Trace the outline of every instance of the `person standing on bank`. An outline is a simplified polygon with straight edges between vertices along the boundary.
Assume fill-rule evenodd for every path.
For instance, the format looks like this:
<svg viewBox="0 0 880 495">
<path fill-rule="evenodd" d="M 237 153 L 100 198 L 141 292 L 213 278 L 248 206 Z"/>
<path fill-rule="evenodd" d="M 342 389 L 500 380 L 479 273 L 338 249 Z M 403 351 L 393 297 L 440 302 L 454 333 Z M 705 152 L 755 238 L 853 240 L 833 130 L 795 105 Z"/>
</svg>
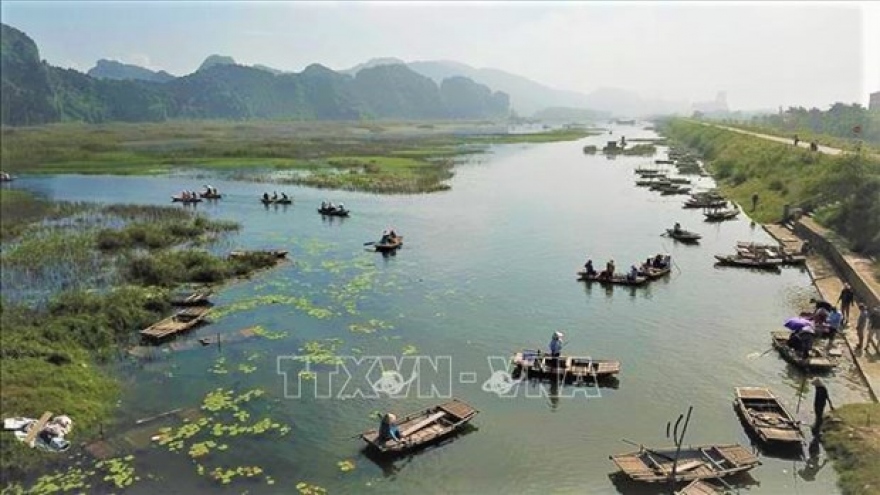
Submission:
<svg viewBox="0 0 880 495">
<path fill-rule="evenodd" d="M 828 404 L 833 412 L 834 407 L 829 396 L 827 389 L 823 381 L 819 378 L 815 378 L 812 383 L 815 387 L 814 408 L 815 419 L 812 430 L 814 436 L 819 436 L 821 433 L 821 427 L 823 423 L 825 408 Z"/>
<path fill-rule="evenodd" d="M 868 323 L 869 311 L 865 302 L 858 303 L 859 313 L 856 326 L 856 332 L 858 340 L 856 348 L 857 351 L 864 349 L 867 350 L 867 344 L 863 348 L 866 327 Z"/>
<path fill-rule="evenodd" d="M 837 301 L 838 302 L 843 319 L 844 325 L 849 325 L 850 306 L 854 303 L 854 292 L 849 284 L 844 284 Z"/>
<path fill-rule="evenodd" d="M 751 210 L 754 211 L 759 201 L 759 195 L 756 193 L 754 193 L 751 198 L 752 203 L 752 207 Z"/>
</svg>

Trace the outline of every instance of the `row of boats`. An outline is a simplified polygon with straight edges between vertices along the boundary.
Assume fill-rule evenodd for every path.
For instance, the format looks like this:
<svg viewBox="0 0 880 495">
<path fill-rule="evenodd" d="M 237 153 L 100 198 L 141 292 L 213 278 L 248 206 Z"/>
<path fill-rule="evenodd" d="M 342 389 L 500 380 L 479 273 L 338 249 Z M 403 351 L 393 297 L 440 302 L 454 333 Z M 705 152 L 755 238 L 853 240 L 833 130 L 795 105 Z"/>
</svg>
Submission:
<svg viewBox="0 0 880 495">
<path fill-rule="evenodd" d="M 806 255 L 802 253 L 792 252 L 778 245 L 739 241 L 736 246 L 734 254 L 716 254 L 715 258 L 719 264 L 723 265 L 773 271 L 779 271 L 781 266 L 803 266 L 806 262 Z"/>
</svg>

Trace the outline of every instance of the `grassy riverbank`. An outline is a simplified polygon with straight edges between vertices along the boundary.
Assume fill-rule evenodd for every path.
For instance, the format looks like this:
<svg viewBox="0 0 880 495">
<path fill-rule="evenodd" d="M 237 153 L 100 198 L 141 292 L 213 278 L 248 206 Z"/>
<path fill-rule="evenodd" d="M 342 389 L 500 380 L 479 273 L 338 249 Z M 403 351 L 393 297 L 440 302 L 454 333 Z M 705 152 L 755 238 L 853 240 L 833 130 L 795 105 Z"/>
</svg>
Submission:
<svg viewBox="0 0 880 495">
<path fill-rule="evenodd" d="M 737 128 L 742 130 L 790 139 L 797 135 L 801 142 L 815 142 L 820 145 L 834 148 L 850 152 L 854 152 L 858 146 L 859 140 L 851 138 L 850 139 L 816 133 L 805 129 L 794 131 L 784 129 L 780 129 L 770 126 L 739 122 L 721 122 L 720 125 Z M 861 150 L 866 153 L 880 154 L 880 146 L 873 143 L 861 142 Z"/>
<path fill-rule="evenodd" d="M 104 125 L 60 124 L 28 128 L 3 128 L 0 169 L 16 174 L 47 174 L 70 173 L 97 174 L 162 174 L 184 168 L 208 169 L 223 173 L 234 171 L 238 180 L 274 181 L 320 187 L 388 193 L 429 192 L 449 188 L 443 183 L 450 178 L 455 160 L 466 154 L 483 152 L 488 145 L 507 143 L 539 143 L 574 140 L 590 135 L 594 131 L 573 128 L 526 134 L 499 132 L 500 126 L 483 123 L 441 123 L 429 124 L 389 123 L 377 124 L 314 122 L 175 122 L 159 124 L 122 124 Z"/>
<path fill-rule="evenodd" d="M 0 411 L 4 417 L 21 416 L 37 418 L 46 410 L 72 417 L 76 425 L 70 440 L 76 443 L 93 436 L 104 423 L 110 425 L 119 384 L 102 369 L 102 364 L 115 357 L 121 348 L 136 340 L 138 331 L 172 312 L 169 289 L 176 284 L 190 282 L 215 283 L 271 265 L 275 261 L 262 258 L 227 260 L 190 248 L 215 241 L 222 233 L 236 230 L 238 225 L 212 221 L 179 208 L 51 203 L 23 192 L 3 191 L 0 195 L 4 225 L 3 251 L 0 257 L 3 290 L 0 311 L 3 338 L 0 350 L 0 374 L 4 380 L 0 389 Z M 27 448 L 10 434 L 0 436 L 0 483 L 5 484 L 52 460 L 52 456 Z"/>
<path fill-rule="evenodd" d="M 867 254 L 880 254 L 880 162 L 856 155 L 832 156 L 806 150 L 681 119 L 674 119 L 663 124 L 660 130 L 665 135 L 701 153 L 723 193 L 744 207 L 749 215 L 758 222 L 766 223 L 780 221 L 785 204 L 815 212 L 815 218 L 848 240 L 853 250 Z M 751 211 L 751 200 L 753 193 L 760 198 L 756 209 Z"/>
<path fill-rule="evenodd" d="M 847 404 L 836 409 L 833 414 L 839 421 L 827 421 L 823 428 L 823 443 L 830 456 L 834 461 L 835 468 L 839 474 L 839 485 L 844 495 L 866 495 L 880 493 L 880 404 L 872 403 L 863 404 Z"/>
</svg>

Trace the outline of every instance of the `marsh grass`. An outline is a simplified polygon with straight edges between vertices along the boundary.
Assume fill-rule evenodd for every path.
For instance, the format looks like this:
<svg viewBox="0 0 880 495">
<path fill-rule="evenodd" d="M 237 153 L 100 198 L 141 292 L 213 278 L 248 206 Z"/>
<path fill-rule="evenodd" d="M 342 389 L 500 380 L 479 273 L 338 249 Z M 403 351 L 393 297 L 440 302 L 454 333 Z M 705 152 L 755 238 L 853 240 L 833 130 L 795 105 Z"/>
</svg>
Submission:
<svg viewBox="0 0 880 495">
<path fill-rule="evenodd" d="M 837 419 L 826 421 L 823 426 L 823 443 L 833 461 L 839 476 L 838 483 L 844 495 L 865 495 L 877 493 L 880 488 L 880 404 L 872 403 L 848 404 L 835 409 L 833 416 Z"/>
<path fill-rule="evenodd" d="M 237 177 L 265 180 L 267 172 L 282 170 L 301 170 L 309 173 L 289 178 L 287 182 L 316 187 L 388 193 L 428 192 L 448 189 L 444 182 L 451 178 L 456 157 L 484 151 L 488 145 L 508 143 L 540 143 L 580 139 L 593 132 L 582 129 L 568 129 L 529 134 L 497 133 L 497 127 L 486 128 L 484 123 L 431 124 L 393 123 L 381 124 L 337 123 L 255 122 L 246 124 L 223 122 L 173 122 L 160 124 L 121 124 L 107 125 L 59 124 L 27 128 L 3 128 L 0 168 L 17 173 L 59 174 L 65 173 L 104 174 L 164 174 L 183 168 L 197 168 L 238 173 Z"/>
</svg>

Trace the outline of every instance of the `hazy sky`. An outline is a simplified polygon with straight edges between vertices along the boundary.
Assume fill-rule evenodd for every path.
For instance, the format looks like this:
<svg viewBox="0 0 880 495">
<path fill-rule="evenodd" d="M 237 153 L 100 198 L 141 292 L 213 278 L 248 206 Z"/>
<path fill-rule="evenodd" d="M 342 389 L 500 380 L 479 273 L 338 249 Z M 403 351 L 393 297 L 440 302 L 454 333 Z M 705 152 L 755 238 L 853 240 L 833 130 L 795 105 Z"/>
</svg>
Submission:
<svg viewBox="0 0 880 495">
<path fill-rule="evenodd" d="M 867 93 L 880 90 L 880 6 L 871 2 L 785 2 L 781 3 L 613 2 L 333 2 L 125 1 L 65 2 L 3 0 L 0 6 L 1 21 L 25 32 L 36 41 L 42 55 L 50 64 L 86 71 L 101 57 L 184 75 L 193 72 L 209 54 L 229 55 L 244 65 L 262 64 L 296 72 L 315 62 L 340 70 L 375 57 L 397 57 L 406 61 L 444 59 L 458 61 L 477 67 L 492 67 L 519 74 L 553 87 L 587 93 L 603 86 L 634 90 L 647 97 L 692 101 L 711 100 L 719 90 L 726 90 L 731 109 L 775 108 L 780 105 L 828 106 L 835 101 L 867 103 Z"/>
</svg>

